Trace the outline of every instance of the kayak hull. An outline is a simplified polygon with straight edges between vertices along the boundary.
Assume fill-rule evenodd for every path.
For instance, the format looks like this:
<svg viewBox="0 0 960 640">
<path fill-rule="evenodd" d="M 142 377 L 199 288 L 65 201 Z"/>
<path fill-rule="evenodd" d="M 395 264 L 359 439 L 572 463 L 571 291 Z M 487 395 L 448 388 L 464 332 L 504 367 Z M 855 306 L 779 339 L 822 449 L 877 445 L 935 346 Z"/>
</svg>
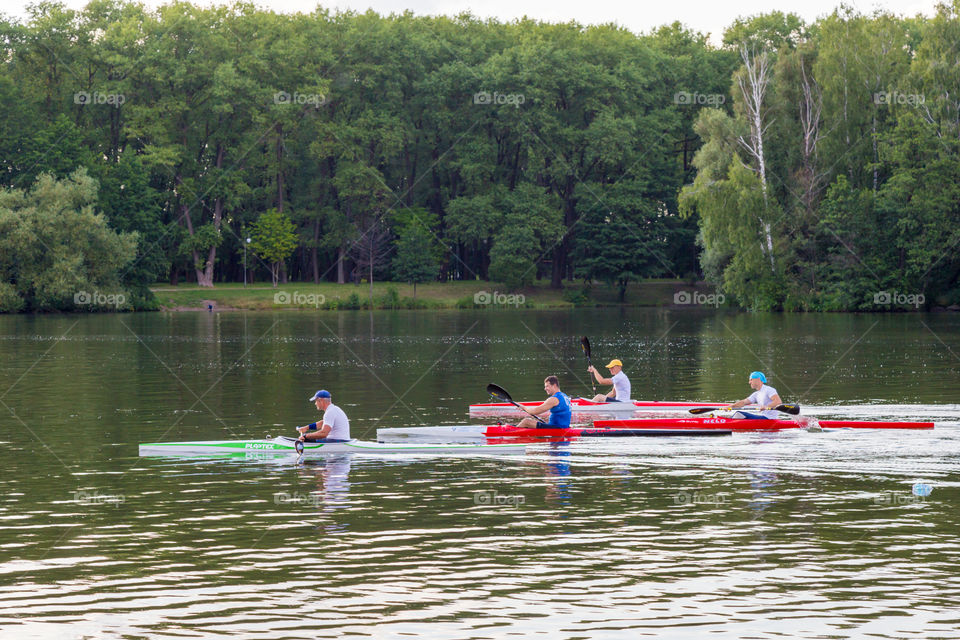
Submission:
<svg viewBox="0 0 960 640">
<path fill-rule="evenodd" d="M 725 407 L 726 403 L 663 402 L 659 401 L 640 401 L 599 403 L 583 398 L 571 398 L 571 409 L 574 413 L 599 414 L 627 414 L 631 415 L 635 412 L 666 412 L 685 411 L 693 408 L 704 407 Z M 524 411 L 509 403 L 480 403 L 469 405 L 469 415 L 523 415 Z M 520 402 L 521 406 L 527 409 L 538 407 L 542 402 Z"/>
<path fill-rule="evenodd" d="M 522 444 L 477 444 L 390 444 L 353 440 L 342 443 L 304 443 L 304 456 L 341 454 L 394 455 L 398 454 L 417 455 L 442 454 L 446 455 L 469 454 L 524 454 L 526 447 Z M 294 438 L 278 437 L 273 439 L 226 441 L 204 441 L 161 443 L 145 443 L 139 445 L 139 456 L 274 456 L 297 455 Z"/>
<path fill-rule="evenodd" d="M 377 431 L 378 439 L 400 437 L 483 438 L 560 438 L 605 437 L 710 436 L 730 435 L 731 430 L 718 428 L 696 429 L 665 429 L 644 427 L 640 428 L 520 428 L 510 425 L 456 425 L 450 426 L 396 428 L 382 428 Z"/>
<path fill-rule="evenodd" d="M 796 420 L 764 420 L 740 419 L 718 416 L 707 417 L 632 419 L 610 420 L 595 420 L 594 428 L 637 428 L 686 429 L 729 429 L 733 431 L 775 431 L 819 426 L 824 429 L 902 429 L 921 430 L 934 428 L 934 422 L 901 422 L 815 420 L 805 416 Z"/>
</svg>

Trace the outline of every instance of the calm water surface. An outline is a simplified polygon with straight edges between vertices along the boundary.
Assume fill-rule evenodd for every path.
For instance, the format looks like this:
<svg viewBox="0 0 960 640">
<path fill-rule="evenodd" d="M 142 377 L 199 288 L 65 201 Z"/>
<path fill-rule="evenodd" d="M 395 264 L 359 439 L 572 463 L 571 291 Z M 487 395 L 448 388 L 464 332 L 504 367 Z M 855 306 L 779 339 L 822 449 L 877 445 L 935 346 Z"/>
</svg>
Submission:
<svg viewBox="0 0 960 640">
<path fill-rule="evenodd" d="M 14 638 L 464 638 L 960 638 L 960 421 L 960 318 L 952 315 L 745 315 L 647 310 L 579 310 L 571 312 L 153 314 L 0 318 L 0 636 Z M 637 398 L 719 402 L 746 396 L 746 373 L 762 368 L 783 396 L 818 417 L 937 420 L 935 431 L 744 434 L 721 438 L 649 438 L 533 445 L 526 456 L 461 458 L 332 457 L 297 465 L 289 461 L 138 458 L 138 442 L 272 437 L 317 418 L 308 396 L 327 387 L 350 415 L 354 436 L 374 439 L 377 426 L 468 424 L 467 404 L 485 400 L 484 385 L 495 381 L 521 400 L 542 397 L 542 377 L 554 372 L 571 395 L 591 392 L 578 339 L 591 338 L 595 362 L 623 359 Z"/>
</svg>

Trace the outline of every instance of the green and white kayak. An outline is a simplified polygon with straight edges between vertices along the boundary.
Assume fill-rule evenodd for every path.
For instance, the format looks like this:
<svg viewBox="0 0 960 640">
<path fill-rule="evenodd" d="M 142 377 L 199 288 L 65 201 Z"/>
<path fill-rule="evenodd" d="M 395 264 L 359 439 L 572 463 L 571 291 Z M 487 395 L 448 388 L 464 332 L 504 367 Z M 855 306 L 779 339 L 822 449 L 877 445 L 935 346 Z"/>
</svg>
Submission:
<svg viewBox="0 0 960 640">
<path fill-rule="evenodd" d="M 416 455 L 429 454 L 457 455 L 462 454 L 525 454 L 525 444 L 392 444 L 351 440 L 347 442 L 304 443 L 304 455 L 355 454 L 387 455 L 400 454 Z M 246 456 L 250 457 L 296 455 L 296 438 L 280 436 L 272 439 L 220 441 L 205 441 L 154 443 L 139 444 L 139 456 Z"/>
</svg>

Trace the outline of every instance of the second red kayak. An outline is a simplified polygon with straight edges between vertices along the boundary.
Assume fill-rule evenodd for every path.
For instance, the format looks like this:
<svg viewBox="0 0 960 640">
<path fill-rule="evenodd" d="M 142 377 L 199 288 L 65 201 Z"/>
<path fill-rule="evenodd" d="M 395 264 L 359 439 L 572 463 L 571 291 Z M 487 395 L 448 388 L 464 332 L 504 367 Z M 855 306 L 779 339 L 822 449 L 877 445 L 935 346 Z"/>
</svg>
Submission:
<svg viewBox="0 0 960 640">
<path fill-rule="evenodd" d="M 609 420 L 598 420 L 594 422 L 594 428 L 649 428 L 682 430 L 687 429 L 729 429 L 735 431 L 775 431 L 788 429 L 805 428 L 817 425 L 824 429 L 934 429 L 934 422 L 901 422 L 814 420 L 804 417 L 794 420 L 770 420 L 740 419 L 718 416 L 708 417 L 664 418 Z"/>
</svg>

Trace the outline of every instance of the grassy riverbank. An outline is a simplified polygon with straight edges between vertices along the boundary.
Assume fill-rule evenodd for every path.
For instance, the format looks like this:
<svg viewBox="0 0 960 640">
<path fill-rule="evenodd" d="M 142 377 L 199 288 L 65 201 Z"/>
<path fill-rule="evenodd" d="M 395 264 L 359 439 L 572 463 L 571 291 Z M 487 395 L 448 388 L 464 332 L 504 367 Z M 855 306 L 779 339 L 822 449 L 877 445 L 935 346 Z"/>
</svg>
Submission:
<svg viewBox="0 0 960 640">
<path fill-rule="evenodd" d="M 171 285 L 159 283 L 151 287 L 162 309 L 176 311 L 206 310 L 210 304 L 217 310 L 348 309 L 401 309 L 506 308 L 570 308 L 577 306 L 673 306 L 677 291 L 704 297 L 713 293 L 712 287 L 692 286 L 682 280 L 652 280 L 630 286 L 624 303 L 618 302 L 616 290 L 604 285 L 595 285 L 586 293 L 581 283 L 565 285 L 562 290 L 550 289 L 546 280 L 516 292 L 509 292 L 499 283 L 479 281 L 458 281 L 418 285 L 414 301 L 412 284 L 381 282 L 373 284 L 372 305 L 370 288 L 368 284 L 300 283 L 281 284 L 275 290 L 269 283 L 243 284 L 218 284 L 213 288 L 201 288 L 194 284 Z"/>
</svg>

